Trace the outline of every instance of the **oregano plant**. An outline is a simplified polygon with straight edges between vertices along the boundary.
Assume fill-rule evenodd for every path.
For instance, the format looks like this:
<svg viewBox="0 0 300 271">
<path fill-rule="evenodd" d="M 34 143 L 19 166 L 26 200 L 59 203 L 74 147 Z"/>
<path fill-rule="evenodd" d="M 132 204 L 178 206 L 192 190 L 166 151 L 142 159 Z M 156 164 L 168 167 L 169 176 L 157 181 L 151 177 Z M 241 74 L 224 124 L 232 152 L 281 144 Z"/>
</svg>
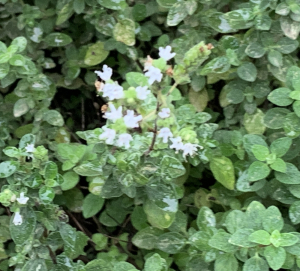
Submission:
<svg viewBox="0 0 300 271">
<path fill-rule="evenodd" d="M 0 0 L 0 271 L 92 271 L 96 270 L 119 271 L 235 271 L 300 270 L 300 138 L 300 73 L 299 62 L 300 2 L 296 0 L 197 0 L 178 1 L 166 0 L 113 1 L 107 0 Z"/>
</svg>

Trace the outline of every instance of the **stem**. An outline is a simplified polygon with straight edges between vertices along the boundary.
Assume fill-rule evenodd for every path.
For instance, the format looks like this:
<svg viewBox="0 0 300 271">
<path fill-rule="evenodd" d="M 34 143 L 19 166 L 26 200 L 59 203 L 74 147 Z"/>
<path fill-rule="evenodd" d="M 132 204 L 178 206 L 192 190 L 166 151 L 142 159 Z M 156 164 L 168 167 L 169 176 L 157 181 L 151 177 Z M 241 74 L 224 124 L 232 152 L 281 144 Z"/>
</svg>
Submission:
<svg viewBox="0 0 300 271">
<path fill-rule="evenodd" d="M 152 140 L 151 144 L 149 148 L 145 153 L 146 156 L 149 155 L 149 154 L 153 149 L 156 139 L 157 133 L 157 123 L 158 115 L 155 120 L 154 134 Z M 159 105 L 159 101 L 157 101 L 157 104 L 156 111 L 154 112 L 158 113 L 160 104 Z"/>
<path fill-rule="evenodd" d="M 167 96 L 168 96 L 173 92 L 176 87 L 177 87 L 178 83 L 175 82 L 173 86 L 171 88 L 166 95 Z"/>
</svg>

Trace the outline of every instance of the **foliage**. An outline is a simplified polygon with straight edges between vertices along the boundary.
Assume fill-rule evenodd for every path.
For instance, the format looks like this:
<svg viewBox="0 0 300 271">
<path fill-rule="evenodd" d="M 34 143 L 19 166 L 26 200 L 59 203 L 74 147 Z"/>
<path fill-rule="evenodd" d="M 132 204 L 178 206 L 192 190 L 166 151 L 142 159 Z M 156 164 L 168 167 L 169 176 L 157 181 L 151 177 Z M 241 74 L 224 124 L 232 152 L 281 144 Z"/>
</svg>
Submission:
<svg viewBox="0 0 300 271">
<path fill-rule="evenodd" d="M 299 169 L 300 133 L 300 71 L 299 64 L 300 2 L 296 0 L 253 0 L 247 1 L 213 0 L 145 0 L 133 1 L 117 0 L 0 0 L 1 29 L 0 62 L 0 270 L 87 271 L 97 270 L 126 271 L 171 271 L 228 270 L 233 271 L 300 270 L 300 173 Z"/>
</svg>

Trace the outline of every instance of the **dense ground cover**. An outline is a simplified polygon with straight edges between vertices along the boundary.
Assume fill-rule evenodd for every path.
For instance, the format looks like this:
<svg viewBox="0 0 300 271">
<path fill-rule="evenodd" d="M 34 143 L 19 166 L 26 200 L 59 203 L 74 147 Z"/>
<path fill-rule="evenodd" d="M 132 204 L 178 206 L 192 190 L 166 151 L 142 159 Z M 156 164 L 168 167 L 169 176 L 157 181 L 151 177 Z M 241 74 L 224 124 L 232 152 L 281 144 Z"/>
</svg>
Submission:
<svg viewBox="0 0 300 271">
<path fill-rule="evenodd" d="M 0 0 L 0 236 L 0 270 L 44 271 L 92 271 L 96 270 L 129 271 L 207 271 L 235 271 L 300 270 L 300 159 L 300 77 L 299 58 L 300 0 L 252 0 L 248 1 L 218 0 L 136 0 Z"/>
</svg>

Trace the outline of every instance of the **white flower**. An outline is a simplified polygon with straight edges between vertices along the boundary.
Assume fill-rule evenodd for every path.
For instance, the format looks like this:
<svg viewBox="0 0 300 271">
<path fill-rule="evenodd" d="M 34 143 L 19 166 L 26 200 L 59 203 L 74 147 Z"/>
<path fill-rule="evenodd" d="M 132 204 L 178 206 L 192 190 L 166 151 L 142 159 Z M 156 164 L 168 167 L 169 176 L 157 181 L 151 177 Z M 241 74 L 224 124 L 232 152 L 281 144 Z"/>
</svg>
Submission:
<svg viewBox="0 0 300 271">
<path fill-rule="evenodd" d="M 167 61 L 173 58 L 176 54 L 177 53 L 171 53 L 172 48 L 170 47 L 172 46 L 166 46 L 166 48 L 160 47 L 159 48 L 159 56 Z"/>
<path fill-rule="evenodd" d="M 99 139 L 107 139 L 104 141 L 108 144 L 112 145 L 114 140 L 116 136 L 116 131 L 112 129 L 108 128 L 104 126 L 104 127 L 101 128 L 105 131 L 99 136 Z"/>
<path fill-rule="evenodd" d="M 162 108 L 161 112 L 158 113 L 159 117 L 162 118 L 166 118 L 170 117 L 170 109 L 168 108 Z"/>
<path fill-rule="evenodd" d="M 159 69 L 155 67 L 151 66 L 147 69 L 149 70 L 145 73 L 145 76 L 149 77 L 148 82 L 151 86 L 154 82 L 154 81 L 161 82 L 163 75 L 160 70 L 161 69 Z"/>
<path fill-rule="evenodd" d="M 141 100 L 145 100 L 147 97 L 147 96 L 150 92 L 151 91 L 147 89 L 147 86 L 142 87 L 140 86 L 135 89 L 137 94 L 137 98 Z"/>
<path fill-rule="evenodd" d="M 134 115 L 134 111 L 132 110 L 127 110 L 127 115 L 124 116 L 124 121 L 127 128 L 134 128 L 139 127 L 139 126 L 138 122 L 142 120 L 142 116 L 141 115 L 135 116 Z"/>
<path fill-rule="evenodd" d="M 173 135 L 169 128 L 165 127 L 163 128 L 159 131 L 158 138 L 163 138 L 163 143 L 167 143 L 168 142 L 168 138 L 171 137 L 173 137 Z"/>
<path fill-rule="evenodd" d="M 173 148 L 177 151 L 182 150 L 182 149 L 184 145 L 183 145 L 181 137 L 177 137 L 175 138 L 170 138 L 170 140 L 171 140 L 173 144 L 169 146 L 171 147 L 169 148 Z"/>
<path fill-rule="evenodd" d="M 127 133 L 125 133 L 120 135 L 119 136 L 119 137 L 116 144 L 118 145 L 116 146 L 122 147 L 124 146 L 127 150 L 130 146 L 130 141 L 134 140 L 133 139 L 131 135 Z"/>
<path fill-rule="evenodd" d="M 122 110 L 122 106 L 119 106 L 117 110 L 114 105 L 114 104 L 111 103 L 109 104 L 110 112 L 106 112 L 104 116 L 104 118 L 106 118 L 113 121 L 114 122 L 118 119 L 122 118 L 123 117 Z"/>
<path fill-rule="evenodd" d="M 27 146 L 25 148 L 26 152 L 31 153 L 29 152 L 34 152 L 35 148 L 34 149 L 34 144 L 27 144 Z"/>
<path fill-rule="evenodd" d="M 104 85 L 102 92 L 103 90 L 103 97 L 108 97 L 109 100 L 111 100 L 123 98 L 124 94 L 123 91 L 123 87 L 122 87 L 117 84 L 111 84 L 109 83 Z"/>
<path fill-rule="evenodd" d="M 19 212 L 15 212 L 13 222 L 14 225 L 21 225 L 23 221 L 22 218 L 22 217 Z"/>
<path fill-rule="evenodd" d="M 187 144 L 184 144 L 182 149 L 183 151 L 183 157 L 185 157 L 189 154 L 191 156 L 193 156 L 197 150 L 197 147 L 204 148 L 200 146 L 199 145 L 190 143 L 185 143 Z"/>
<path fill-rule="evenodd" d="M 24 192 L 21 192 L 20 195 L 20 197 L 15 199 L 21 204 L 26 204 L 29 199 L 29 198 L 24 196 Z"/>
<path fill-rule="evenodd" d="M 99 71 L 95 71 L 95 72 L 102 80 L 107 81 L 111 79 L 112 73 L 112 69 L 110 68 L 106 65 L 104 65 L 102 69 L 103 69 L 103 72 Z"/>
<path fill-rule="evenodd" d="M 153 59 L 148 55 L 147 58 L 147 60 L 144 64 L 144 71 L 147 71 L 148 70 L 150 66 L 152 66 Z"/>
</svg>

